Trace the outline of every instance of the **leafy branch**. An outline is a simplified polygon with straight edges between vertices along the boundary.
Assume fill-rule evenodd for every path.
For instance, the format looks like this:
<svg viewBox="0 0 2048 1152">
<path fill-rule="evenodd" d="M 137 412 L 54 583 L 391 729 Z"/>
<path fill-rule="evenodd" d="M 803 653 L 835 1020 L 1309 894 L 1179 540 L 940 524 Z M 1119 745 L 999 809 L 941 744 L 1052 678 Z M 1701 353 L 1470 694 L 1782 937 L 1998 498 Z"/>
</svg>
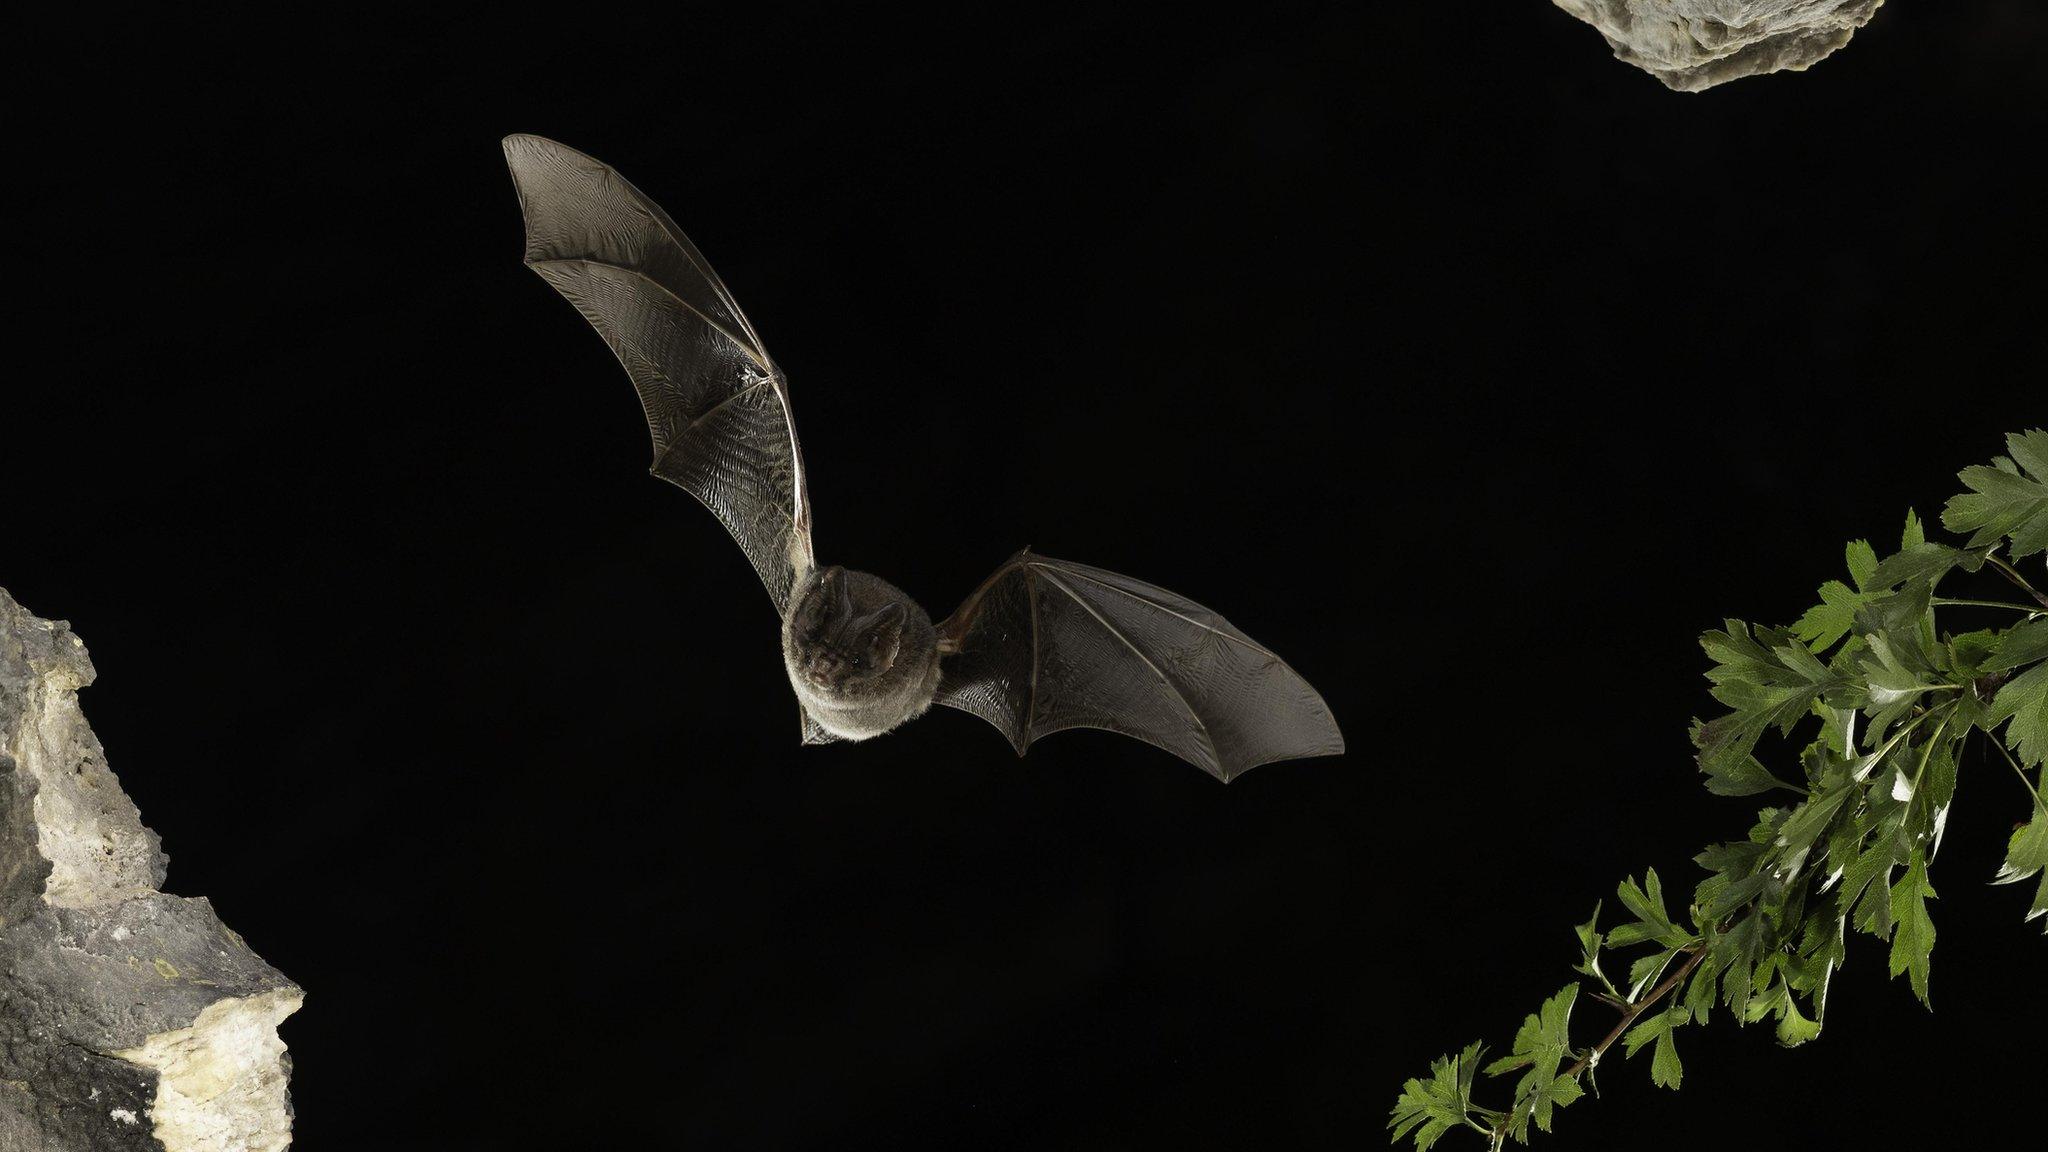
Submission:
<svg viewBox="0 0 2048 1152">
<path fill-rule="evenodd" d="M 1627 917 L 1602 931 L 1600 907 L 1577 929 L 1579 975 L 1523 1022 L 1508 1055 L 1486 1064 L 1480 1042 L 1433 1062 L 1428 1077 L 1406 1081 L 1388 1122 L 1395 1143 L 1409 1136 L 1421 1152 L 1454 1128 L 1470 1129 L 1496 1148 L 1551 1128 L 1555 1111 L 1582 1099 L 1607 1051 L 1620 1042 L 1625 1059 L 1650 1048 L 1652 1084 L 1677 1089 L 1684 1077 L 1675 1034 L 1721 1007 L 1741 1025 L 1773 1019 L 1779 1043 L 1796 1047 L 1821 1035 L 1831 977 L 1845 959 L 1850 928 L 1889 943 L 1889 970 L 1927 1004 L 1935 927 L 1927 905 L 1937 897 L 1928 873 L 1938 853 L 1971 733 L 2011 770 L 2028 794 L 2027 818 L 2012 834 L 1996 885 L 2039 879 L 2025 919 L 2048 919 L 2048 599 L 2016 565 L 2048 550 L 2048 433 L 2037 429 L 2007 437 L 2008 454 L 1958 474 L 1968 491 L 1947 501 L 1941 523 L 1959 542 L 1933 542 L 1910 510 L 1897 552 L 1881 559 L 1866 540 L 1846 547 L 1849 580 L 1822 584 L 1818 603 L 1788 628 L 1755 627 L 1734 619 L 1702 636 L 1713 698 L 1728 711 L 1691 729 L 1707 790 L 1728 797 L 1787 791 L 1799 799 L 1762 810 L 1745 838 L 1710 846 L 1693 858 L 1705 870 L 1682 917 L 1671 916 L 1657 872 L 1624 880 L 1616 893 Z M 1601 1040 L 1581 1050 L 1570 1041 L 1571 1017 L 1582 988 L 1620 1014 Z M 1990 571 L 2024 594 L 2023 601 L 1934 595 L 1944 578 Z M 1480 1074 L 1519 1074 L 1505 1109 L 1473 1100 Z M 1959 611 L 2004 625 L 1957 632 L 1940 627 Z M 1757 753 L 1766 741 L 1787 767 L 1775 773 Z M 1619 972 L 1622 952 L 1634 953 L 1619 984 L 1602 961 Z"/>
</svg>

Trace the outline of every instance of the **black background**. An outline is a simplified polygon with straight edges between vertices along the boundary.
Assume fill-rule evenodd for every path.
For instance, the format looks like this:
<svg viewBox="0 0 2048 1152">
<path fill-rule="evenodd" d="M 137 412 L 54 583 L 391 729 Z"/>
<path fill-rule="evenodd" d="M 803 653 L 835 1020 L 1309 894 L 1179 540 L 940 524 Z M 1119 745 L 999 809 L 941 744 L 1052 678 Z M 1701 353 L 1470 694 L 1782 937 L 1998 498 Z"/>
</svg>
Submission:
<svg viewBox="0 0 2048 1152">
<path fill-rule="evenodd" d="M 1123 7 L 957 19 L 678 7 L 644 22 L 588 6 L 535 14 L 45 25 L 15 44 L 34 96 L 14 112 L 11 362 L 0 420 L 0 580 L 33 612 L 74 621 L 101 673 L 84 702 L 119 774 L 172 854 L 171 891 L 200 894 L 309 995 L 288 1025 L 301 1148 L 783 1147 L 1374 1147 L 1401 1080 L 1474 1037 L 1498 1043 L 1570 974 L 1571 924 L 1645 865 L 1689 890 L 1697 845 L 1742 833 L 1756 804 L 1702 793 L 1684 730 L 1707 707 L 1695 634 L 1726 616 L 1787 622 L 1860 534 L 1890 545 L 1909 503 L 1931 514 L 2008 431 L 2043 421 L 2038 153 L 2047 26 L 2033 4 L 2007 3 L 1894 5 L 1816 70 L 1680 95 L 1612 59 L 1594 32 L 1541 3 L 1243 9 L 1215 23 Z M 600 340 L 520 262 L 520 220 L 496 141 L 511 130 L 551 135 L 615 164 L 693 233 L 791 376 L 824 559 L 884 573 L 940 614 L 1020 544 L 1155 580 L 1218 608 L 1321 686 L 1350 739 L 1347 758 L 1265 767 L 1226 787 L 1148 747 L 1090 731 L 1049 739 L 1019 763 L 981 721 L 945 710 L 881 742 L 800 750 L 770 609 L 741 555 L 690 498 L 644 475 L 646 435 L 630 388 Z M 1608 1069 L 1605 1098 L 1564 1112 L 1557 1148 L 1948 1138 L 1959 1116 L 2034 1112 L 2044 952 L 2021 889 L 1985 885 L 2025 801 L 2002 770 L 1972 763 L 1940 862 L 1932 1014 L 1858 937 L 1819 1046 L 1784 1052 L 1763 1028 L 1691 1031 L 1684 1091 L 1652 1089 L 1642 1062 Z"/>
</svg>

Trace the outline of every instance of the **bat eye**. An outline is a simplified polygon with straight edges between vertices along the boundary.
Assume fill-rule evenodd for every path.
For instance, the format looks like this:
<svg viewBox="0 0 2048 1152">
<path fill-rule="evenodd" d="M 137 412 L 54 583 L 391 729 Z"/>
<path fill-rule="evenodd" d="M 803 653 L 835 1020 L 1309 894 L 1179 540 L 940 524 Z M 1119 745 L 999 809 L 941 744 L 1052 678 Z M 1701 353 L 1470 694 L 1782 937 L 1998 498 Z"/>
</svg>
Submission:
<svg viewBox="0 0 2048 1152">
<path fill-rule="evenodd" d="M 856 669 L 863 669 L 866 664 L 865 658 L 858 656 L 854 656 L 851 661 L 852 667 Z"/>
</svg>

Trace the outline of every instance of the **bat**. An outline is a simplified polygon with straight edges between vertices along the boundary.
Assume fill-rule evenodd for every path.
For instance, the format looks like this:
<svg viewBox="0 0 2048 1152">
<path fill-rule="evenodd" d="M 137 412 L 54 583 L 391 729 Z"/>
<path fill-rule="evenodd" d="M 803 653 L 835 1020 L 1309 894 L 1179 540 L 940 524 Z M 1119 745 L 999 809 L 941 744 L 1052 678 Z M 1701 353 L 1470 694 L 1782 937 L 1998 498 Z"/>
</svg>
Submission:
<svg viewBox="0 0 2048 1152">
<path fill-rule="evenodd" d="M 791 413 L 789 383 L 716 273 L 666 213 L 611 168 L 560 143 L 521 133 L 502 142 L 526 225 L 524 262 L 577 309 L 615 353 L 639 394 L 654 445 L 651 472 L 693 494 L 728 529 L 765 584 L 779 615 L 784 666 L 798 700 L 804 743 L 868 740 L 924 714 L 935 703 L 972 713 L 998 728 L 1020 756 L 1040 736 L 1076 727 L 1102 728 L 1151 743 L 1225 781 L 1262 763 L 1343 753 L 1344 739 L 1320 694 L 1280 658 L 1208 609 L 1163 588 L 1107 571 L 1022 550 L 1003 563 L 944 620 L 936 623 L 911 597 L 876 575 L 815 563 L 806 474 Z"/>
</svg>

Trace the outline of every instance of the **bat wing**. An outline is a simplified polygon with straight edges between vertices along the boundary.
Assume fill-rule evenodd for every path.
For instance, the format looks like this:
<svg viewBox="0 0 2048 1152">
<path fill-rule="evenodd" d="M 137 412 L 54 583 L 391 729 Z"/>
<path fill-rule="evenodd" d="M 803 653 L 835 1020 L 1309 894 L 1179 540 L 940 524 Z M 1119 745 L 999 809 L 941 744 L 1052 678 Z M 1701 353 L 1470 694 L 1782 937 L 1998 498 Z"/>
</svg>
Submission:
<svg viewBox="0 0 2048 1152">
<path fill-rule="evenodd" d="M 502 142 L 526 223 L 525 263 L 572 303 L 613 349 L 637 389 L 653 439 L 653 473 L 692 493 L 727 527 L 764 581 L 779 613 L 785 613 L 794 582 L 813 565 L 809 509 L 799 446 L 791 417 L 785 380 L 717 275 L 665 212 L 609 167 L 570 148 L 534 135 L 513 135 Z"/>
<path fill-rule="evenodd" d="M 1169 751 L 1225 781 L 1253 767 L 1278 760 L 1340 754 L 1345 746 L 1340 732 L 1321 696 L 1283 661 L 1213 612 L 1170 591 L 1111 572 L 1025 552 L 1006 561 L 939 629 L 945 661 L 937 702 L 978 715 L 1004 732 L 1020 755 L 1037 738 L 1067 728 L 1090 727 L 1119 732 Z"/>
<path fill-rule="evenodd" d="M 820 745 L 834 742 L 838 739 L 819 725 L 799 703 L 800 739 L 803 745 Z"/>
</svg>

